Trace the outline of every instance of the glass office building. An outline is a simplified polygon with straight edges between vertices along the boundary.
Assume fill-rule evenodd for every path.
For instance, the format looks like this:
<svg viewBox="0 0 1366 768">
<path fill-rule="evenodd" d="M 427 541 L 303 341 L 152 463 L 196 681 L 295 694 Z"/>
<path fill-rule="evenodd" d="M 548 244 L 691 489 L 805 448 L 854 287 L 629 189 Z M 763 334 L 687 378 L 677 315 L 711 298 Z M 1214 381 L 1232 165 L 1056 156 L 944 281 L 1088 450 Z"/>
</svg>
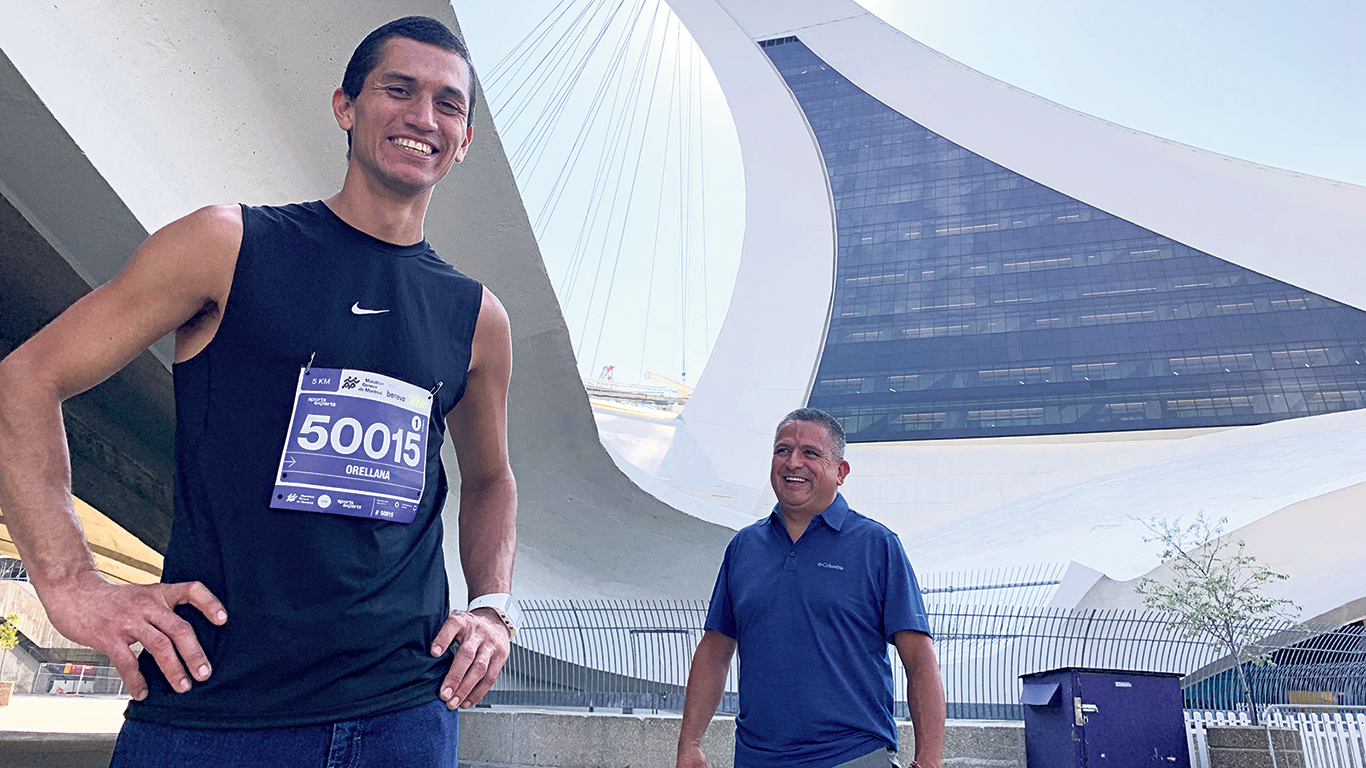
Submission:
<svg viewBox="0 0 1366 768">
<path fill-rule="evenodd" d="M 823 154 L 835 207 L 838 244 L 833 304 L 827 337 L 809 403 L 842 419 L 850 440 L 859 442 L 1244 425 L 1366 407 L 1366 313 L 1192 248 L 1058 192 L 958 146 L 881 103 L 847 80 L 793 36 L 760 43 L 800 104 Z"/>
</svg>

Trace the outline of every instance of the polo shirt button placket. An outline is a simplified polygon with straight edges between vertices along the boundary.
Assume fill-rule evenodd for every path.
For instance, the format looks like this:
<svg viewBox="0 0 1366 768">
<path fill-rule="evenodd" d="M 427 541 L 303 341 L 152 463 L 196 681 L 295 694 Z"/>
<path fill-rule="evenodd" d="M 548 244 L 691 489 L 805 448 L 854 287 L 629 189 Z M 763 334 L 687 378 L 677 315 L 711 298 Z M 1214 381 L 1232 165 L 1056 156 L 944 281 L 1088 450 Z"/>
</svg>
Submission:
<svg viewBox="0 0 1366 768">
<path fill-rule="evenodd" d="M 796 554 L 795 549 L 789 551 L 789 556 L 785 562 L 784 569 L 786 571 L 796 571 Z"/>
</svg>

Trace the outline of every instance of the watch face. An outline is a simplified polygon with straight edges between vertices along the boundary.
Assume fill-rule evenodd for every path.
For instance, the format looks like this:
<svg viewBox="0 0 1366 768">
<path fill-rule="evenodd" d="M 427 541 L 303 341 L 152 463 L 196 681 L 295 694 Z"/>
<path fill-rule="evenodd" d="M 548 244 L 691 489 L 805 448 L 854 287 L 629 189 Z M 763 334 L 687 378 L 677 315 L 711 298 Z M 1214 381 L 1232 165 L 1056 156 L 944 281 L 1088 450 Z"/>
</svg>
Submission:
<svg viewBox="0 0 1366 768">
<path fill-rule="evenodd" d="M 523 622 L 523 616 L 517 601 L 514 597 L 509 596 L 506 602 L 506 607 L 505 612 L 511 624 L 515 627 L 520 628 Z"/>
</svg>

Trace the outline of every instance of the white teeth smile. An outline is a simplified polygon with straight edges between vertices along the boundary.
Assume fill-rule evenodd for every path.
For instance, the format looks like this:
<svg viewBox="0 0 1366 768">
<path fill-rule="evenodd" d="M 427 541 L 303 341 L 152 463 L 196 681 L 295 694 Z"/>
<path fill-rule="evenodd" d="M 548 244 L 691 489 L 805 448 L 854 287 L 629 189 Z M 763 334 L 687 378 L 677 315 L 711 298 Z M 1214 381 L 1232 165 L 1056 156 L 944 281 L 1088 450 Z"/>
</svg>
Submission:
<svg viewBox="0 0 1366 768">
<path fill-rule="evenodd" d="M 804 483 L 809 482 L 804 478 L 796 477 L 788 476 L 783 479 L 788 482 L 795 482 Z"/>
<path fill-rule="evenodd" d="M 434 148 L 430 145 L 406 138 L 394 138 L 390 141 L 400 146 L 420 152 L 426 155 L 430 155 L 434 152 Z"/>
</svg>

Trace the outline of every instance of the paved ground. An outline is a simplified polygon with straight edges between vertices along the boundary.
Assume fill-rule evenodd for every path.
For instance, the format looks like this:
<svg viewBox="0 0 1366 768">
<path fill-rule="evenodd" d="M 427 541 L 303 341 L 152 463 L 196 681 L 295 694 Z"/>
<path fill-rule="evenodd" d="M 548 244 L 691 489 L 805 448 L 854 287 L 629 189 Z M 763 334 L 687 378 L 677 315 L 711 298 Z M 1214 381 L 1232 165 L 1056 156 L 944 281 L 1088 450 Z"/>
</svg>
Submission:
<svg viewBox="0 0 1366 768">
<path fill-rule="evenodd" d="M 127 700 L 118 698 L 17 694 L 11 697 L 9 706 L 0 707 L 0 732 L 114 734 L 121 728 Z"/>
</svg>

